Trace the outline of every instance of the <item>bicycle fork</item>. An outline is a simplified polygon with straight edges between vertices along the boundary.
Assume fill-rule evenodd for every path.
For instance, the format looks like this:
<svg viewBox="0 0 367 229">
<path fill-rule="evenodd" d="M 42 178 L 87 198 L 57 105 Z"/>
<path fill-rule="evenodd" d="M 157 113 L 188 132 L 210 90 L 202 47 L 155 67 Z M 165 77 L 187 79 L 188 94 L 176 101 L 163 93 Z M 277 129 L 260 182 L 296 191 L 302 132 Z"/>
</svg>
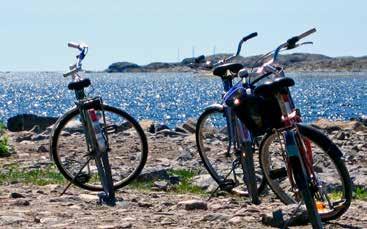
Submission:
<svg viewBox="0 0 367 229">
<path fill-rule="evenodd" d="M 311 189 L 311 178 L 308 174 L 301 154 L 304 150 L 299 148 L 303 146 L 301 140 L 297 134 L 297 130 L 288 130 L 284 132 L 285 146 L 286 150 L 288 167 L 291 171 L 288 175 L 291 183 L 294 184 L 293 179 L 295 181 L 298 191 L 301 195 L 303 199 L 307 209 L 308 216 L 313 228 L 322 228 L 321 218 L 317 211 L 314 198 L 314 193 Z"/>
<path fill-rule="evenodd" d="M 259 196 L 257 190 L 257 183 L 254 164 L 253 153 L 254 155 L 254 150 L 252 146 L 252 141 L 251 136 L 249 132 L 237 118 L 236 120 L 236 124 L 238 136 L 238 142 L 241 143 L 240 148 L 240 154 L 239 152 L 240 161 L 244 174 L 243 179 L 248 189 L 249 196 L 251 197 L 253 203 L 257 205 L 260 204 Z"/>
<path fill-rule="evenodd" d="M 108 156 L 109 149 L 108 142 L 108 137 L 106 128 L 101 128 L 102 133 L 105 138 L 105 142 L 106 146 L 104 150 L 101 150 L 98 144 L 96 137 L 96 132 L 93 126 L 93 121 L 89 112 L 87 109 L 83 109 L 82 111 L 86 129 L 87 136 L 87 140 L 91 147 L 91 151 L 94 157 L 96 165 L 100 179 L 101 184 L 103 188 L 104 192 L 98 194 L 101 204 L 106 204 L 110 206 L 116 206 L 116 201 L 115 194 L 113 185 L 112 174 Z M 105 114 L 102 108 L 102 115 L 104 126 L 108 126 L 106 125 Z M 99 98 L 99 107 L 103 108 L 102 107 L 102 102 Z M 92 107 L 93 110 L 90 112 L 96 112 Z"/>
</svg>

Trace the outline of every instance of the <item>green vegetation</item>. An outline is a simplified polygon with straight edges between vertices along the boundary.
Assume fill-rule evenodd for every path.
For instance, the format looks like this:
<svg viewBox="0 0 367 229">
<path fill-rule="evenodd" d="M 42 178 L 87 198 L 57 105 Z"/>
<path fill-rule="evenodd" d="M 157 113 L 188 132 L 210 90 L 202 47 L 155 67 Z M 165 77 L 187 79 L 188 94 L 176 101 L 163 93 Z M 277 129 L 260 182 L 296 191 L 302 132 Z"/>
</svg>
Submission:
<svg viewBox="0 0 367 229">
<path fill-rule="evenodd" d="M 0 172 L 0 185 L 8 183 L 15 183 L 15 182 L 27 184 L 32 184 L 41 186 L 49 184 L 61 184 L 65 183 L 65 179 L 57 170 L 54 166 L 49 166 L 45 168 L 41 169 L 34 169 L 30 171 L 24 171 L 17 166 L 18 165 L 13 164 L 4 168 Z"/>
<path fill-rule="evenodd" d="M 182 170 L 171 170 L 169 173 L 170 177 L 171 176 L 179 177 L 178 178 L 180 182 L 178 184 L 170 185 L 169 184 L 168 191 L 168 192 L 181 193 L 179 194 L 188 193 L 201 194 L 205 194 L 205 193 L 201 188 L 196 186 L 191 183 L 192 178 L 198 174 L 196 171 L 188 170 L 180 169 Z M 144 181 L 140 180 L 138 181 L 133 181 L 128 187 L 142 191 L 147 191 L 151 190 L 154 185 L 154 181 L 150 180 L 148 181 Z"/>
<path fill-rule="evenodd" d="M 356 199 L 363 200 L 367 201 L 367 188 L 363 187 L 358 187 L 354 190 L 353 195 L 353 197 Z"/>
<path fill-rule="evenodd" d="M 9 154 L 8 138 L 7 136 L 1 136 L 0 139 L 0 157 L 3 156 L 8 156 Z"/>
<path fill-rule="evenodd" d="M 356 187 L 354 191 L 353 192 L 353 199 L 362 200 L 367 201 L 367 188 L 363 187 Z M 329 198 L 332 200 L 340 200 L 342 197 L 343 193 L 340 191 L 336 191 L 328 194 Z"/>
<path fill-rule="evenodd" d="M 178 193 L 189 193 L 200 194 L 204 194 L 204 192 L 200 187 L 196 186 L 191 183 L 192 178 L 198 174 L 196 171 L 189 170 L 185 170 L 181 169 L 183 170 L 173 170 L 170 172 L 170 176 L 171 175 L 179 177 L 180 181 L 179 184 L 175 185 L 172 186 L 171 190 Z"/>
<path fill-rule="evenodd" d="M 0 134 L 1 134 L 5 131 L 6 127 L 4 123 L 0 121 Z"/>
<path fill-rule="evenodd" d="M 6 128 L 4 124 L 1 121 L 0 123 L 0 157 L 5 156 L 9 156 L 9 150 L 8 141 L 8 137 L 5 135 L 4 134 Z"/>
</svg>

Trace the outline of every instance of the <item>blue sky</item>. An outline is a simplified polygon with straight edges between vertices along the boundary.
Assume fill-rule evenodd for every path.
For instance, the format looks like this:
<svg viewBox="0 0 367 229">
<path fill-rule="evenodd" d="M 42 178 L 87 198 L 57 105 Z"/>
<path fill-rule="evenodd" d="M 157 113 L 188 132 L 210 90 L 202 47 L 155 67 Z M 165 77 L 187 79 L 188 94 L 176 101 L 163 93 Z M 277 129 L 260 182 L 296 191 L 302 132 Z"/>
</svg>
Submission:
<svg viewBox="0 0 367 229">
<path fill-rule="evenodd" d="M 233 52 L 239 39 L 250 32 L 258 31 L 259 36 L 248 43 L 242 55 L 252 55 L 264 53 L 291 36 L 296 35 L 312 27 L 316 27 L 319 31 L 310 38 L 316 45 L 300 48 L 296 52 L 306 52 L 319 53 L 331 56 L 360 56 L 367 55 L 367 0 L 344 1 L 340 0 L 311 0 L 305 1 L 284 0 L 280 1 L 268 0 L 228 0 L 224 1 L 208 0 L 192 0 L 178 1 L 168 0 L 142 1 L 138 0 L 130 1 L 65 0 L 61 1 L 33 0 L 22 1 L 18 0 L 7 1 L 3 0 L 1 4 L 0 23 L 0 71 L 63 71 L 74 61 L 75 51 L 66 47 L 67 41 L 83 41 L 89 45 L 90 51 L 84 63 L 84 69 L 99 70 L 106 69 L 109 64 L 119 61 L 127 61 L 143 64 L 155 61 L 177 62 L 179 49 L 180 59 L 192 55 L 192 47 L 195 47 L 195 54 L 212 54 L 214 45 L 217 53 Z"/>
</svg>

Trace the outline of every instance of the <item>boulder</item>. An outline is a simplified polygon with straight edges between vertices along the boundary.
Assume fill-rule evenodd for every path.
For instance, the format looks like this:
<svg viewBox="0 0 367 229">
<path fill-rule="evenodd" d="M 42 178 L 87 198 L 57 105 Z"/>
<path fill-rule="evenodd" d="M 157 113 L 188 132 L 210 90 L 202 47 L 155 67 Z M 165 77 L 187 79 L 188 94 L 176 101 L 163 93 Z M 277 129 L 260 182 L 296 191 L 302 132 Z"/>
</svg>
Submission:
<svg viewBox="0 0 367 229">
<path fill-rule="evenodd" d="M 181 207 L 185 209 L 186 210 L 207 210 L 208 208 L 207 201 L 197 200 L 193 199 L 195 200 L 191 200 L 183 201 L 179 202 L 177 206 L 180 208 Z"/>
<path fill-rule="evenodd" d="M 345 130 L 364 131 L 367 131 L 367 127 L 364 126 L 361 122 L 357 121 L 342 121 L 338 120 L 334 121 L 324 119 L 320 119 L 316 121 L 311 125 L 317 128 L 326 130 L 329 134 L 330 133 L 334 131 Z"/>
<path fill-rule="evenodd" d="M 50 126 L 56 122 L 58 118 L 54 117 L 49 117 L 39 116 L 31 114 L 20 114 L 15 116 L 8 119 L 7 122 L 7 129 L 10 131 L 17 132 L 19 131 L 30 130 L 37 126 L 40 131 L 46 130 L 46 128 Z"/>
</svg>

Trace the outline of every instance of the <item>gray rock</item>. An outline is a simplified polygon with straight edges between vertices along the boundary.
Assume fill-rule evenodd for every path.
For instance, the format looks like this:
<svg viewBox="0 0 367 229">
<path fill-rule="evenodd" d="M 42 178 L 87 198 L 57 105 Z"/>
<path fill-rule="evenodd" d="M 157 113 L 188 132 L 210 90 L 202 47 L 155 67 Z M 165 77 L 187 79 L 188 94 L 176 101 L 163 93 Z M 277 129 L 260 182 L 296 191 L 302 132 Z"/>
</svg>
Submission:
<svg viewBox="0 0 367 229">
<path fill-rule="evenodd" d="M 180 153 L 180 154 L 177 159 L 179 161 L 185 161 L 192 160 L 193 158 L 192 154 L 188 151 L 186 150 L 182 150 Z"/>
<path fill-rule="evenodd" d="M 3 215 L 5 216 L 0 216 L 0 222 L 5 225 L 19 224 L 23 222 L 27 221 L 26 218 L 25 218 L 18 216 L 7 216 Z"/>
<path fill-rule="evenodd" d="M 179 207 L 183 207 L 186 210 L 207 210 L 208 208 L 207 201 L 197 200 L 193 199 L 195 200 L 191 200 L 183 201 L 179 202 L 177 206 Z"/>
<path fill-rule="evenodd" d="M 40 130 L 40 131 L 44 130 L 56 122 L 58 118 L 54 117 L 44 117 L 31 114 L 20 114 L 15 116 L 8 119 L 7 122 L 7 129 L 14 132 L 18 131 L 31 130 L 34 126 L 38 126 Z"/>
<path fill-rule="evenodd" d="M 340 133 L 339 131 L 335 137 L 337 140 L 344 140 L 346 136 L 344 132 L 342 131 L 340 131 Z"/>
<path fill-rule="evenodd" d="M 37 150 L 38 154 L 39 153 L 49 152 L 49 151 L 48 147 L 47 147 L 43 145 L 39 146 L 39 148 Z"/>
<path fill-rule="evenodd" d="M 13 206 L 29 206 L 30 204 L 30 202 L 28 200 L 24 199 L 16 199 L 15 201 L 10 204 Z"/>
<path fill-rule="evenodd" d="M 304 225 L 308 224 L 308 218 L 307 211 L 302 205 L 295 214 L 293 214 L 295 209 L 299 206 L 296 204 L 291 204 L 293 205 L 289 205 L 285 206 L 281 209 L 280 210 L 283 215 L 283 217 L 284 221 L 279 220 L 279 218 L 275 216 L 278 210 L 262 215 L 262 223 L 265 225 L 275 227 L 282 227 L 284 222 L 287 222 L 287 225 L 291 226 Z"/>
<path fill-rule="evenodd" d="M 138 177 L 137 179 L 140 181 L 151 180 L 165 180 L 169 179 L 169 176 L 168 171 L 171 169 L 160 166 L 156 166 L 154 167 L 144 167 L 143 171 L 142 172 Z"/>
<path fill-rule="evenodd" d="M 209 189 L 211 187 L 215 187 L 216 185 L 216 183 L 210 175 L 211 174 L 204 174 L 202 175 L 198 175 L 192 178 L 192 184 L 199 187 L 204 190 Z"/>
<path fill-rule="evenodd" d="M 12 198 L 16 199 L 19 198 L 25 198 L 25 196 L 23 194 L 15 192 L 11 192 L 13 193 L 10 193 L 9 197 Z"/>
<path fill-rule="evenodd" d="M 155 181 L 153 184 L 153 186 L 157 188 L 159 190 L 167 191 L 168 189 L 168 182 L 166 181 Z"/>
<path fill-rule="evenodd" d="M 193 119 L 189 118 L 191 119 L 189 119 L 184 123 L 182 124 L 182 128 L 183 128 L 189 132 L 191 133 L 195 133 L 196 131 L 196 125 L 197 121 Z"/>
</svg>

